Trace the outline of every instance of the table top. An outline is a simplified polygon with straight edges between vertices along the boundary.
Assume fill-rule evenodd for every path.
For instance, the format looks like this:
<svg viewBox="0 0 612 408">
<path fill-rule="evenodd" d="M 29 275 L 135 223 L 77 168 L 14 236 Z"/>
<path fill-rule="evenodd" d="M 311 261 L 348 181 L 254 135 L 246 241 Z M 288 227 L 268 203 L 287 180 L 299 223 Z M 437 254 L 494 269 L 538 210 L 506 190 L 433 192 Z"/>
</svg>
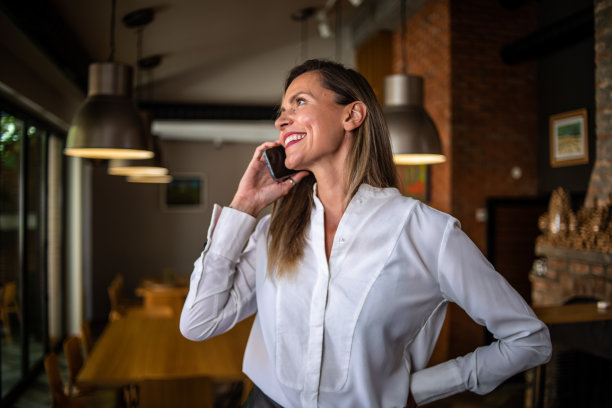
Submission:
<svg viewBox="0 0 612 408">
<path fill-rule="evenodd" d="M 241 380 L 244 376 L 242 372 L 242 360 L 253 318 L 241 322 L 227 333 L 202 342 L 193 342 L 184 338 L 179 331 L 179 317 L 148 316 L 140 314 L 129 314 L 125 317 L 109 323 L 92 350 L 77 378 L 77 384 L 84 386 L 112 387 L 132 384 L 149 379 L 172 379 L 206 377 L 228 381 Z"/>
<path fill-rule="evenodd" d="M 612 320 L 612 308 L 602 309 L 598 309 L 596 303 L 579 303 L 575 304 L 555 306 L 534 306 L 533 309 L 540 320 L 547 324 L 557 324 L 580 323 L 599 321 Z"/>
</svg>

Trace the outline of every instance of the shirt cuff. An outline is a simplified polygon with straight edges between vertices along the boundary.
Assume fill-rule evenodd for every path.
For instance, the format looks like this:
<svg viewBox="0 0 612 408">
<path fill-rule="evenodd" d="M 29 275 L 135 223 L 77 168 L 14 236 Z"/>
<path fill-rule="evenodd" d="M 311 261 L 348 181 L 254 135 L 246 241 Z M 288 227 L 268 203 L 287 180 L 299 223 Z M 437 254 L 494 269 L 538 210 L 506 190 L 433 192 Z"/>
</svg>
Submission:
<svg viewBox="0 0 612 408">
<path fill-rule="evenodd" d="M 219 207 L 215 205 L 213 219 L 209 233 L 209 251 L 220 255 L 231 260 L 237 261 L 243 249 L 257 222 L 256 218 L 246 213 L 225 206 L 218 214 Z"/>
<path fill-rule="evenodd" d="M 416 403 L 419 405 L 425 404 L 466 390 L 461 375 L 459 368 L 455 360 L 450 360 L 445 362 L 419 371 L 412 374 L 410 388 Z"/>
</svg>

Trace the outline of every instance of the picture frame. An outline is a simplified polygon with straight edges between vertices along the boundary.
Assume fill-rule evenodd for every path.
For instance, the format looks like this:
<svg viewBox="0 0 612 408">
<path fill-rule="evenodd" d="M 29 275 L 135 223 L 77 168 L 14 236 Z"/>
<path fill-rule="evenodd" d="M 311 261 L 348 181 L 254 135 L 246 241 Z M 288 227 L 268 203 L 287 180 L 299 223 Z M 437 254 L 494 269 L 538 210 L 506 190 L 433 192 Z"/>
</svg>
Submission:
<svg viewBox="0 0 612 408">
<path fill-rule="evenodd" d="M 162 185 L 160 191 L 161 191 L 160 198 L 162 211 L 177 211 L 181 212 L 190 211 L 203 211 L 206 206 L 206 196 L 207 184 L 206 176 L 201 173 L 183 173 L 181 174 L 173 174 L 173 180 L 169 183 Z"/>
<path fill-rule="evenodd" d="M 556 114 L 550 116 L 550 163 L 552 167 L 571 166 L 589 163 L 588 148 L 588 130 L 587 111 L 585 108 Z"/>
<path fill-rule="evenodd" d="M 429 165 L 400 165 L 396 166 L 398 174 L 400 187 L 400 191 L 403 195 L 417 199 L 423 202 L 427 202 L 429 199 Z"/>
</svg>

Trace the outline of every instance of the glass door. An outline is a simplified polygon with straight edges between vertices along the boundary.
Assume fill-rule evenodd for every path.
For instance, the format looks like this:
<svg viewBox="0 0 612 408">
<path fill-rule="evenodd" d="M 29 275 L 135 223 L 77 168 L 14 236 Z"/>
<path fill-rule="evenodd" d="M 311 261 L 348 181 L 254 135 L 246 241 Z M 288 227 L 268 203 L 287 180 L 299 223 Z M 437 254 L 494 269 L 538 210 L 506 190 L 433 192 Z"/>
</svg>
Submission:
<svg viewBox="0 0 612 408">
<path fill-rule="evenodd" d="M 4 112 L 0 112 L 0 123 L 0 263 L 0 300 L 2 327 L 0 342 L 2 362 L 2 397 L 22 379 L 22 372 L 23 350 L 21 346 L 22 332 L 22 316 L 19 297 L 22 288 L 21 275 L 21 239 L 20 228 L 22 221 L 20 214 L 21 199 L 22 149 L 25 130 L 23 121 Z"/>
<path fill-rule="evenodd" d="M 14 114 L 0 107 L 0 352 L 1 360 L 0 377 L 1 405 L 12 402 L 20 390 L 42 367 L 42 360 L 54 342 L 61 340 L 64 332 L 60 315 L 63 308 L 61 297 L 61 264 L 62 232 L 61 169 L 62 156 L 57 137 L 51 137 L 50 130 L 25 114 Z M 49 296 L 55 304 L 53 308 L 55 315 L 52 336 L 49 327 Z M 49 262 L 53 271 L 54 281 L 52 295 L 49 290 Z M 53 221 L 48 220 L 50 190 L 54 201 L 52 208 Z M 54 164 L 51 178 L 49 170 L 49 158 Z M 49 142 L 52 138 L 54 147 L 50 156 Z"/>
</svg>

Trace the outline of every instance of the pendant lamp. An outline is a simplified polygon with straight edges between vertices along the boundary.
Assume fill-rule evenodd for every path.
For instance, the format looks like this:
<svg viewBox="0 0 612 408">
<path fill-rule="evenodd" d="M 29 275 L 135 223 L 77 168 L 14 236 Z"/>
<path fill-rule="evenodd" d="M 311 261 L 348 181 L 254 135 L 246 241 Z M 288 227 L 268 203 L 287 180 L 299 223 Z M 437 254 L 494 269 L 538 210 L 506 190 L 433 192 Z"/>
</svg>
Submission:
<svg viewBox="0 0 612 408">
<path fill-rule="evenodd" d="M 169 171 L 164 163 L 159 136 L 151 135 L 153 116 L 150 111 L 142 110 L 140 112 L 147 138 L 150 142 L 154 154 L 153 158 L 141 160 L 115 159 L 110 160 L 108 168 L 108 173 L 114 175 L 140 177 L 163 176 L 167 175 Z M 161 56 L 156 56 L 145 58 L 142 57 L 142 40 L 144 28 L 154 19 L 154 13 L 153 9 L 140 9 L 131 12 L 123 17 L 123 21 L 127 28 L 137 28 L 137 83 L 136 90 L 137 100 L 140 100 L 141 96 L 142 83 L 141 76 L 144 69 L 151 70 L 161 63 Z M 154 179 L 147 178 L 147 182 L 166 182 L 167 178 L 156 179 L 162 181 L 150 181 Z"/>
<path fill-rule="evenodd" d="M 136 183 L 149 183 L 164 184 L 171 183 L 173 179 L 172 175 L 149 176 L 144 176 L 141 175 L 137 176 L 129 176 L 126 178 L 127 182 Z"/>
<path fill-rule="evenodd" d="M 401 74 L 388 75 L 384 81 L 384 113 L 390 133 L 394 163 L 401 165 L 433 164 L 444 162 L 446 159 L 442 152 L 439 135 L 434 122 L 423 107 L 423 80 L 421 76 Z"/>
<path fill-rule="evenodd" d="M 401 20 L 402 33 L 401 37 L 402 59 L 402 73 L 387 76 L 384 80 L 384 105 L 383 110 L 390 133 L 394 162 L 399 165 L 435 164 L 445 162 L 446 158 L 443 153 L 438 132 L 433 121 L 424 108 L 423 103 L 423 78 L 419 76 L 406 74 L 405 53 L 405 33 L 406 9 L 405 0 L 401 0 Z"/>
<path fill-rule="evenodd" d="M 111 31 L 111 56 L 108 62 L 90 64 L 89 71 L 88 96 L 75 115 L 69 130 L 65 151 L 66 155 L 88 158 L 109 159 L 113 158 L 134 159 L 144 159 L 153 157 L 153 152 L 148 145 L 145 131 L 137 108 L 130 98 L 132 83 L 132 71 L 130 66 L 113 62 L 114 46 L 114 26 L 115 0 L 112 1 Z"/>
<path fill-rule="evenodd" d="M 168 174 L 169 170 L 165 165 L 163 161 L 162 152 L 159 139 L 160 136 L 152 135 L 154 157 L 149 159 L 139 160 L 113 159 L 109 161 L 108 172 L 110 175 L 131 176 L 159 176 Z"/>
</svg>

